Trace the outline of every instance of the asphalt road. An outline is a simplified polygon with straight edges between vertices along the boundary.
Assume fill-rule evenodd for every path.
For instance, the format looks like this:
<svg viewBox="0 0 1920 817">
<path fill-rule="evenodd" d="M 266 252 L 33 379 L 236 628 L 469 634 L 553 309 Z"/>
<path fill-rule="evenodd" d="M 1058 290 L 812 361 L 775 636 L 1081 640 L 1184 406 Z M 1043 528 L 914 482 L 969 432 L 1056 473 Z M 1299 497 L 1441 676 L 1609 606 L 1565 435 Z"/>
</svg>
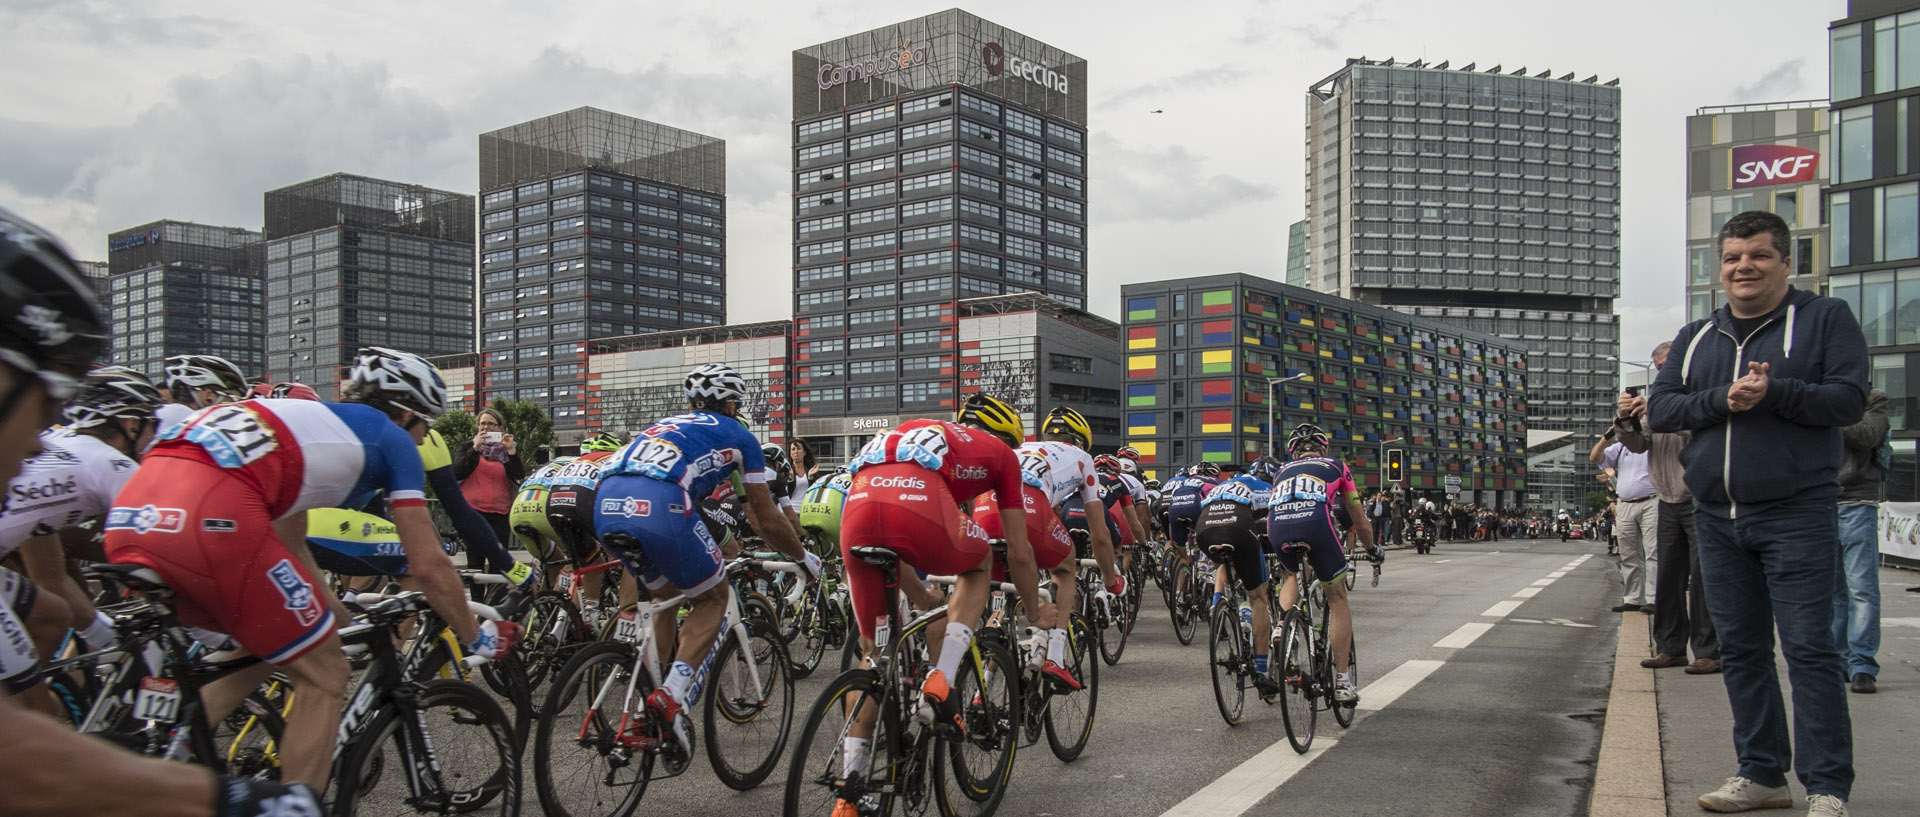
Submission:
<svg viewBox="0 0 1920 817">
<path fill-rule="evenodd" d="M 1589 543 L 1525 539 L 1441 545 L 1434 555 L 1393 550 L 1378 588 L 1368 586 L 1366 572 L 1353 593 L 1363 696 L 1359 721 L 1344 732 L 1323 713 L 1313 753 L 1298 757 L 1287 744 L 1279 710 L 1250 697 L 1247 716 L 1237 728 L 1224 725 L 1213 702 L 1205 656 L 1204 623 L 1192 646 L 1179 646 L 1156 592 L 1149 590 L 1144 617 L 1119 665 L 1103 668 L 1095 732 L 1087 752 L 1071 765 L 1058 762 L 1042 744 L 1022 749 L 1000 815 L 1074 815 L 1274 814 L 1306 807 L 1321 815 L 1585 815 L 1604 711 L 1618 616 L 1606 612 L 1618 591 L 1612 564 Z M 716 781 L 702 754 L 682 777 L 653 782 L 636 812 L 647 815 L 778 814 L 786 761 L 760 789 L 737 794 Z M 797 684 L 795 729 L 830 674 L 824 671 Z M 540 814 L 528 753 L 524 812 Z"/>
</svg>

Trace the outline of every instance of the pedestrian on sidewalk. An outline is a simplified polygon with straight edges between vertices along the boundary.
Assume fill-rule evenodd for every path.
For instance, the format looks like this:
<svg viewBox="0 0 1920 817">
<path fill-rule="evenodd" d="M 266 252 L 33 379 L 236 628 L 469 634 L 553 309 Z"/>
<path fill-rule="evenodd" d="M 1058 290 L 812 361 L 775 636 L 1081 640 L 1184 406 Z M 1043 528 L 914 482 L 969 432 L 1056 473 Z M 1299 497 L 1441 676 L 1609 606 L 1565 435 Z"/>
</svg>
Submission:
<svg viewBox="0 0 1920 817">
<path fill-rule="evenodd" d="M 1841 582 L 1834 599 L 1833 635 L 1847 667 L 1852 693 L 1869 694 L 1877 690 L 1878 665 L 1875 657 L 1880 643 L 1880 610 L 1878 532 L 1878 503 L 1885 470 L 1880 461 L 1881 448 L 1887 445 L 1890 425 L 1890 399 L 1884 391 L 1871 389 L 1864 418 L 1844 429 L 1845 451 L 1840 469 L 1841 493 L 1838 506 Z"/>
<path fill-rule="evenodd" d="M 1720 672 L 1719 643 L 1707 611 L 1698 555 L 1698 538 L 1694 532 L 1694 500 L 1684 481 L 1680 453 L 1691 439 L 1691 432 L 1655 433 L 1645 430 L 1646 399 L 1624 391 L 1620 396 L 1616 424 L 1621 442 L 1631 451 L 1647 454 L 1650 476 L 1658 501 L 1655 597 L 1658 601 L 1652 625 L 1656 655 L 1640 662 L 1646 668 L 1684 667 L 1687 674 L 1710 674 Z M 1654 348 L 1651 358 L 1656 372 L 1665 366 L 1671 344 L 1663 342 Z M 1687 663 L 1687 649 L 1690 642 L 1694 661 Z"/>
<path fill-rule="evenodd" d="M 1672 342 L 1680 364 L 1661 369 L 1648 393 L 1647 427 L 1654 432 L 1694 432 L 1684 452 L 1685 480 L 1694 497 L 1696 530 L 1708 611 L 1721 642 L 1722 675 L 1732 710 L 1738 771 L 1721 788 L 1700 798 L 1703 809 L 1725 812 L 1791 805 L 1786 773 L 1793 769 L 1819 813 L 1842 814 L 1854 780 L 1852 737 L 1843 663 L 1832 635 L 1839 560 L 1837 501 L 1840 494 L 1841 429 L 1862 419 L 1868 388 L 1868 358 L 1864 336 L 1845 302 L 1790 287 L 1790 233 L 1782 218 L 1768 211 L 1748 211 L 1732 217 L 1719 232 L 1720 280 L 1728 302 L 1707 318 L 1686 325 Z M 1777 626 L 1794 696 L 1791 731 L 1775 669 L 1774 634 Z"/>
<path fill-rule="evenodd" d="M 1617 493 L 1612 530 L 1603 530 L 1602 534 L 1617 537 L 1617 565 L 1624 587 L 1622 603 L 1610 609 L 1614 612 L 1638 611 L 1652 613 L 1656 605 L 1655 582 L 1656 568 L 1652 546 L 1655 541 L 1658 518 L 1658 507 L 1646 452 L 1635 452 L 1616 440 L 1621 426 L 1617 423 L 1606 431 L 1590 452 L 1590 461 L 1614 472 L 1614 488 Z"/>
</svg>

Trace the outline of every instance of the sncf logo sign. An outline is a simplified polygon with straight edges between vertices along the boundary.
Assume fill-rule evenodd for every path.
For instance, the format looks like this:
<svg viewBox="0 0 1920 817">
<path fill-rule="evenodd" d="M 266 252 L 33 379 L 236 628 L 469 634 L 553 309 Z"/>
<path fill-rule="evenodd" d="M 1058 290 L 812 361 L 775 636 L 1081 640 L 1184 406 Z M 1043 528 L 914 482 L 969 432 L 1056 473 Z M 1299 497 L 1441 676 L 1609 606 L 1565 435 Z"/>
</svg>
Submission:
<svg viewBox="0 0 1920 817">
<path fill-rule="evenodd" d="M 1781 184 L 1810 182 L 1815 179 L 1819 157 L 1817 151 L 1792 146 L 1776 145 L 1753 145 L 1733 148 L 1731 159 L 1733 167 L 1732 189 Z"/>
</svg>

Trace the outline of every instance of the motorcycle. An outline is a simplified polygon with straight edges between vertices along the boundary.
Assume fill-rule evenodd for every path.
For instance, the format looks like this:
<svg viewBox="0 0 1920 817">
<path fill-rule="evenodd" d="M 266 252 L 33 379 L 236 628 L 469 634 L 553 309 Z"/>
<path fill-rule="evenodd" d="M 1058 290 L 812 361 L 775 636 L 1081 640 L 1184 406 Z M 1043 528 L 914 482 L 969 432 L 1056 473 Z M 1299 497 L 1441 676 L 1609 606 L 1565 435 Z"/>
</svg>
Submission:
<svg viewBox="0 0 1920 817">
<path fill-rule="evenodd" d="M 1409 537 L 1413 540 L 1417 553 L 1422 554 L 1430 553 L 1434 546 L 1434 536 L 1432 530 L 1425 521 L 1416 518 L 1412 521 Z"/>
</svg>

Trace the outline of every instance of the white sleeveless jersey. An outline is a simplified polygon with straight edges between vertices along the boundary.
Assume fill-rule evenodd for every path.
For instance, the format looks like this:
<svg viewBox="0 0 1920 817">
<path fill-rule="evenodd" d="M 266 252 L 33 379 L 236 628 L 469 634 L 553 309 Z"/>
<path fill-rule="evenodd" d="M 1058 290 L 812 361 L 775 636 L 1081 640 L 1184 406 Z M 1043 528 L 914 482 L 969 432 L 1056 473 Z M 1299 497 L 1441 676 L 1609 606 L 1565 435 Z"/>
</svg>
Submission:
<svg viewBox="0 0 1920 817">
<path fill-rule="evenodd" d="M 1046 493 L 1050 505 L 1057 506 L 1076 494 L 1085 502 L 1099 501 L 1100 495 L 1098 480 L 1091 455 L 1078 447 L 1064 442 L 1041 441 L 1025 443 L 1015 450 L 1021 465 L 1023 482 Z"/>
</svg>

